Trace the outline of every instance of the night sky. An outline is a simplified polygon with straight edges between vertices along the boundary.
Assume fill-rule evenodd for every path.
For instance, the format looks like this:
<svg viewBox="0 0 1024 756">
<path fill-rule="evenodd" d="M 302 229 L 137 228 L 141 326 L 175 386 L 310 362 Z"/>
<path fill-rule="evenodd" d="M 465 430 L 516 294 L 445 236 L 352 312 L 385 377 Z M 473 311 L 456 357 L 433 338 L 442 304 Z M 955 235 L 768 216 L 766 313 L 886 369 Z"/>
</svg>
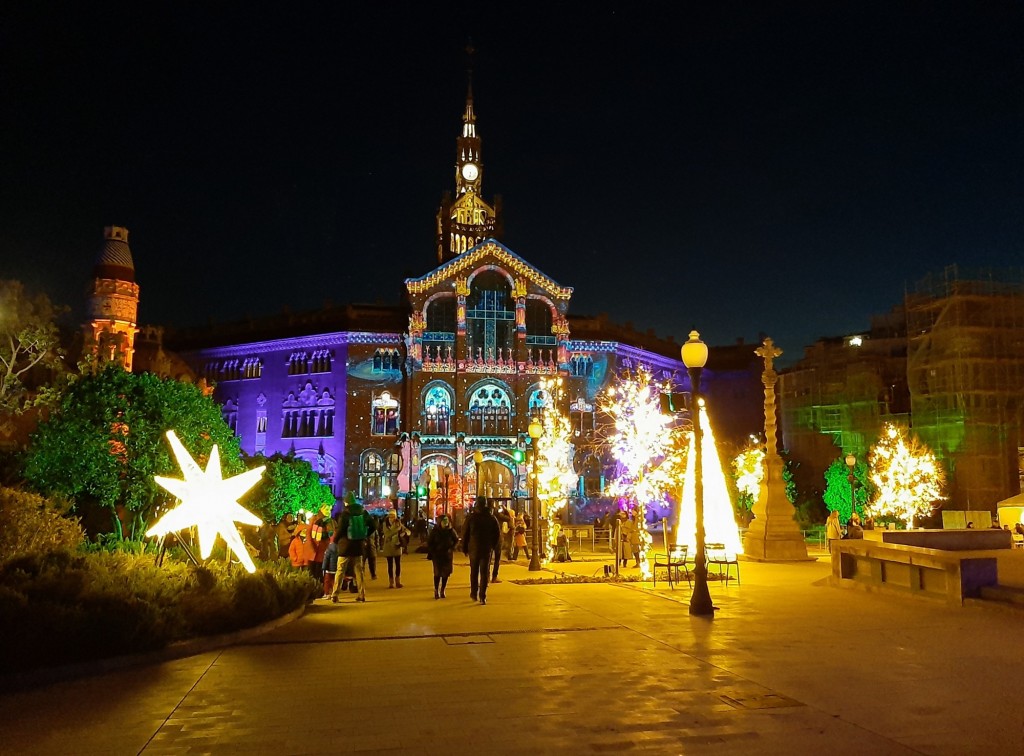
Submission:
<svg viewBox="0 0 1024 756">
<path fill-rule="evenodd" d="M 608 315 L 680 340 L 695 325 L 712 345 L 771 335 L 793 360 L 816 338 L 865 330 L 871 314 L 888 310 L 925 275 L 951 265 L 1022 269 L 1024 256 L 1024 4 L 993 2 L 707 3 L 707 9 L 672 3 L 437 4 L 435 11 L 390 3 L 241 3 L 138 2 L 105 12 L 97 4 L 7 3 L 0 21 L 0 276 L 20 279 L 80 313 L 104 225 L 127 225 L 142 293 L 140 323 L 186 326 L 351 302 L 398 302 L 404 277 L 422 275 L 435 266 L 434 216 L 444 190 L 454 189 L 455 145 L 466 93 L 466 41 L 475 44 L 475 102 L 483 148 L 485 198 L 503 195 L 507 246 L 562 284 L 575 287 L 572 313 Z"/>
</svg>

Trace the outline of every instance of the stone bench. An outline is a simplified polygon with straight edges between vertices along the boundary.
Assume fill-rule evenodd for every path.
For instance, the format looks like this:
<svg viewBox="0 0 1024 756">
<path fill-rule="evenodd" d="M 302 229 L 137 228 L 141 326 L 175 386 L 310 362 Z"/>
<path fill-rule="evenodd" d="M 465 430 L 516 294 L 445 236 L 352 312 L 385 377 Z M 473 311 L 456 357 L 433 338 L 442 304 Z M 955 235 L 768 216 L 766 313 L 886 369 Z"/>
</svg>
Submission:
<svg viewBox="0 0 1024 756">
<path fill-rule="evenodd" d="M 983 551 L 954 551 L 865 540 L 841 540 L 832 542 L 832 585 L 913 595 L 946 601 L 949 605 L 962 606 L 964 598 L 979 597 L 981 587 L 995 585 L 998 581 L 997 558 Z"/>
<path fill-rule="evenodd" d="M 987 528 L 988 529 L 933 529 L 880 531 L 882 535 L 882 542 L 889 544 L 897 544 L 949 551 L 968 551 L 1010 549 L 1013 545 L 1012 533 L 1007 530 Z"/>
</svg>

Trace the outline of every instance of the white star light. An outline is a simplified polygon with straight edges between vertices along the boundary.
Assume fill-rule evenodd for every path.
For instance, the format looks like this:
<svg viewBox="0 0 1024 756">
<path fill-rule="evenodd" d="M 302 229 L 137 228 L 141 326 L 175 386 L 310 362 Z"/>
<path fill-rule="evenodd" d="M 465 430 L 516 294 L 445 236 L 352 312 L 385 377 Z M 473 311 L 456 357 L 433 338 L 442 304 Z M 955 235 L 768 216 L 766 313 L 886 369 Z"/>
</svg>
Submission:
<svg viewBox="0 0 1024 756">
<path fill-rule="evenodd" d="M 171 479 L 154 475 L 155 482 L 176 496 L 181 502 L 179 506 L 167 513 L 147 532 L 146 536 L 160 536 L 194 526 L 198 529 L 201 558 L 208 558 L 219 534 L 249 573 L 255 573 L 255 566 L 235 526 L 236 522 L 257 526 L 263 521 L 239 505 L 236 501 L 260 480 L 266 466 L 258 467 L 228 479 L 222 479 L 218 447 L 214 444 L 205 472 L 201 469 L 181 443 L 173 431 L 167 431 L 167 436 L 176 459 L 186 480 Z"/>
</svg>

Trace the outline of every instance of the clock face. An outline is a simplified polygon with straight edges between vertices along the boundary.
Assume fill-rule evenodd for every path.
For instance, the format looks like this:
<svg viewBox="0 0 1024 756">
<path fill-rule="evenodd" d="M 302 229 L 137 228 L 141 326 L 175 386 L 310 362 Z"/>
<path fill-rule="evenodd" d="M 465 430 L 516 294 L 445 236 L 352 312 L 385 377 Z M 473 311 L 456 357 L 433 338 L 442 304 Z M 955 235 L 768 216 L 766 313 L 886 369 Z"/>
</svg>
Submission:
<svg viewBox="0 0 1024 756">
<path fill-rule="evenodd" d="M 477 166 L 472 163 L 465 163 L 462 168 L 462 175 L 465 180 L 470 181 L 474 181 L 479 174 Z"/>
</svg>

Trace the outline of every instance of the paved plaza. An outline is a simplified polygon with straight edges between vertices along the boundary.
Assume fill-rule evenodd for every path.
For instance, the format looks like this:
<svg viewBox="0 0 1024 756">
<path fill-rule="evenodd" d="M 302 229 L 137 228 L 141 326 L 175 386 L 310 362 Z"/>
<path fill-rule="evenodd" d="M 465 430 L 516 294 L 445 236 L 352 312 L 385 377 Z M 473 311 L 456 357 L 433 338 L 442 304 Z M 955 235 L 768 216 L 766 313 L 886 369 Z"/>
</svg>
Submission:
<svg viewBox="0 0 1024 756">
<path fill-rule="evenodd" d="M 920 599 L 902 599 L 827 586 L 828 560 L 795 564 L 742 563 L 742 585 L 711 582 L 712 597 L 720 610 L 713 622 L 688 616 L 686 583 L 672 591 L 667 584 L 515 584 L 530 577 L 524 562 L 502 566 L 502 583 L 491 587 L 486 607 L 468 600 L 468 567 L 458 564 L 446 600 L 433 600 L 428 561 L 416 553 L 404 558 L 404 590 L 388 590 L 383 560 L 383 579 L 370 584 L 367 604 L 315 602 L 302 618 L 240 644 L 187 658 L 93 676 L 0 696 L 0 752 L 44 754 L 299 754 L 332 753 L 498 754 L 656 753 L 673 754 L 1024 754 L 1024 614 L 974 607 L 955 609 Z M 568 564 L 578 574 L 600 574 L 604 561 Z"/>
</svg>

